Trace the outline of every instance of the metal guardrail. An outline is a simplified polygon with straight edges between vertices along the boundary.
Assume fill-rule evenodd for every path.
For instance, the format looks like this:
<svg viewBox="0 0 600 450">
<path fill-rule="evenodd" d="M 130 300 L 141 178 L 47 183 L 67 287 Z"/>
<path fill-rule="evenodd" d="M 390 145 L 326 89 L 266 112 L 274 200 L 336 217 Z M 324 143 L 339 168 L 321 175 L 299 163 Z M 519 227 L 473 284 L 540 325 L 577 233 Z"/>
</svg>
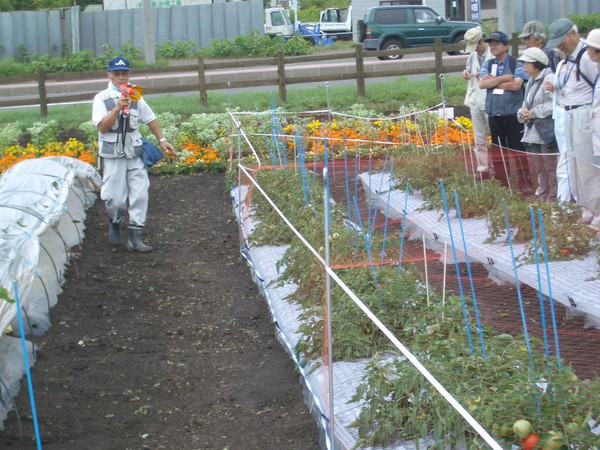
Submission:
<svg viewBox="0 0 600 450">
<path fill-rule="evenodd" d="M 365 80 L 369 78 L 382 77 L 395 77 L 408 75 L 436 73 L 437 89 L 441 88 L 440 74 L 462 71 L 464 67 L 444 63 L 443 53 L 460 51 L 465 48 L 463 44 L 442 45 L 439 37 L 433 46 L 387 51 L 363 51 L 362 46 L 358 46 L 352 51 L 332 52 L 303 56 L 284 56 L 282 51 L 276 57 L 257 58 L 211 62 L 200 56 L 195 64 L 140 69 L 135 71 L 135 78 L 146 78 L 151 81 L 155 75 L 176 74 L 185 74 L 177 78 L 161 77 L 160 83 L 150 83 L 144 86 L 144 94 L 161 94 L 198 91 L 200 96 L 200 104 L 204 107 L 208 106 L 208 91 L 231 88 L 270 86 L 278 86 L 280 102 L 287 102 L 287 85 L 294 84 L 356 79 L 357 97 L 364 97 L 366 93 Z M 27 94 L 0 97 L 0 108 L 9 107 L 40 105 L 41 116 L 46 118 L 49 104 L 91 100 L 98 91 L 104 88 L 106 72 L 100 71 L 57 73 L 46 73 L 43 69 L 39 69 L 36 75 L 5 77 L 0 79 L 0 90 L 19 85 Z M 410 55 L 434 52 L 434 62 L 427 66 L 412 68 L 395 65 L 388 70 L 365 71 L 364 58 L 397 55 Z M 338 60 L 355 59 L 354 71 L 345 73 L 341 72 L 316 75 L 293 75 L 291 65 L 313 62 Z M 214 72 L 225 69 L 236 69 L 266 67 L 276 66 L 276 76 L 271 78 L 259 77 L 252 79 L 241 79 L 234 77 L 228 80 L 222 74 L 215 76 Z M 77 92 L 64 92 L 66 85 L 57 86 L 70 80 Z M 102 87 L 98 88 L 98 80 L 102 80 Z"/>
</svg>

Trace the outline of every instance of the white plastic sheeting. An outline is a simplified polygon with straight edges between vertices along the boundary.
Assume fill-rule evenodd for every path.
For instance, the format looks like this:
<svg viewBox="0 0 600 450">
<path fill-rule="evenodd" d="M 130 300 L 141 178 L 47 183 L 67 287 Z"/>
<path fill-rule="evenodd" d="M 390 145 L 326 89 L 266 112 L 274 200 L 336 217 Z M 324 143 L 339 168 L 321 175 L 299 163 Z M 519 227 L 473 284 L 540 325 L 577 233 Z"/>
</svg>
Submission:
<svg viewBox="0 0 600 450">
<path fill-rule="evenodd" d="M 49 311 L 57 302 L 70 254 L 70 248 L 82 242 L 86 211 L 95 201 L 102 180 L 93 166 L 73 158 L 65 157 L 50 157 L 23 161 L 12 167 L 0 177 L 0 285 L 8 290 L 9 296 L 14 300 L 18 294 L 22 309 L 25 334 L 42 335 L 50 326 Z M 5 334 L 7 328 L 12 327 L 13 334 L 19 335 L 16 304 L 0 300 L 0 427 L 12 405 L 10 398 L 18 392 L 20 381 L 25 372 L 21 346 L 15 338 Z M 32 345 L 28 343 L 29 360 L 32 365 L 34 358 Z"/>
</svg>

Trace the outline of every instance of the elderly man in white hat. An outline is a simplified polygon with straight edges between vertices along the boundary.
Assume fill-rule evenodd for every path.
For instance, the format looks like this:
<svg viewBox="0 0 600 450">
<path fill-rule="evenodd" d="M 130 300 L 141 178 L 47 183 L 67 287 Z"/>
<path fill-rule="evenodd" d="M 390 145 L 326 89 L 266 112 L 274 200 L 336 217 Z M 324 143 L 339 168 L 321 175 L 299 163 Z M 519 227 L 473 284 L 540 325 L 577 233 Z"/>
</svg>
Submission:
<svg viewBox="0 0 600 450">
<path fill-rule="evenodd" d="M 479 73 L 482 66 L 491 56 L 489 50 L 488 45 L 485 41 L 486 36 L 478 26 L 470 29 L 465 33 L 466 51 L 470 53 L 466 63 L 466 67 L 462 74 L 463 77 L 468 83 L 464 104 L 470 108 L 470 112 L 474 137 L 474 147 L 476 158 L 477 166 L 476 170 L 480 179 L 485 179 L 489 178 L 488 154 L 488 119 L 485 108 L 486 91 L 479 88 Z"/>
<path fill-rule="evenodd" d="M 577 26 L 569 19 L 561 18 L 550 25 L 548 47 L 557 48 L 569 58 L 558 66 L 553 88 L 559 90 L 558 107 L 565 109 L 566 158 L 559 158 L 557 176 L 561 177 L 561 168 L 565 166 L 569 174 L 571 193 L 582 209 L 582 221 L 586 223 L 593 222 L 593 226 L 600 229 L 600 196 L 600 186 L 599 179 L 600 155 L 594 155 L 590 145 L 592 140 L 591 109 L 593 87 L 597 74 L 596 64 L 589 57 L 585 45 L 580 39 Z"/>
</svg>

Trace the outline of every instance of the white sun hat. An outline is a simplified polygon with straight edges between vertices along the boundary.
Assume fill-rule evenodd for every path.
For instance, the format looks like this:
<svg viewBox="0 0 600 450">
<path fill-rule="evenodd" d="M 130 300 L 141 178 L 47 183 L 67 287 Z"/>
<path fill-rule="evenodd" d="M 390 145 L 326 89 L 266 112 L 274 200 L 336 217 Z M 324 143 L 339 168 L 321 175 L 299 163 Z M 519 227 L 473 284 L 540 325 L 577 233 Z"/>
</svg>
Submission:
<svg viewBox="0 0 600 450">
<path fill-rule="evenodd" d="M 600 50 L 600 28 L 598 28 L 589 32 L 589 33 L 586 39 L 581 39 L 583 43 L 589 47 Z"/>
<path fill-rule="evenodd" d="M 544 52 L 544 51 L 539 48 L 535 47 L 531 47 L 526 49 L 523 54 L 517 59 L 524 62 L 538 62 L 544 65 L 544 66 L 548 66 L 549 62 L 549 58 Z"/>
</svg>

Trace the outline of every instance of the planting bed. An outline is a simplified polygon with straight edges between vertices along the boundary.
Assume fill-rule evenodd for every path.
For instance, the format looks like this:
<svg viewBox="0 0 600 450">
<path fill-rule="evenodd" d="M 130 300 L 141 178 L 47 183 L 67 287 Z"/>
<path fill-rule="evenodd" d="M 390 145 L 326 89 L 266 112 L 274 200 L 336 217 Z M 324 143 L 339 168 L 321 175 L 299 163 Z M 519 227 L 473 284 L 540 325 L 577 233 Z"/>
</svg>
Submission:
<svg viewBox="0 0 600 450">
<path fill-rule="evenodd" d="M 83 449 L 284 449 L 306 450 L 319 448 L 317 429 L 304 404 L 298 376 L 291 361 L 275 339 L 269 312 L 239 255 L 238 231 L 232 215 L 223 173 L 188 176 L 151 177 L 151 201 L 147 234 L 156 251 L 148 254 L 137 254 L 107 245 L 106 232 L 107 224 L 101 201 L 88 211 L 85 240 L 68 270 L 58 304 L 51 311 L 52 328 L 43 336 L 35 339 L 38 355 L 32 374 L 43 448 L 56 450 Z M 20 438 L 16 412 L 11 412 L 0 431 L 0 449 L 35 449 L 31 412 L 24 379 L 17 401 L 24 438 Z"/>
</svg>

